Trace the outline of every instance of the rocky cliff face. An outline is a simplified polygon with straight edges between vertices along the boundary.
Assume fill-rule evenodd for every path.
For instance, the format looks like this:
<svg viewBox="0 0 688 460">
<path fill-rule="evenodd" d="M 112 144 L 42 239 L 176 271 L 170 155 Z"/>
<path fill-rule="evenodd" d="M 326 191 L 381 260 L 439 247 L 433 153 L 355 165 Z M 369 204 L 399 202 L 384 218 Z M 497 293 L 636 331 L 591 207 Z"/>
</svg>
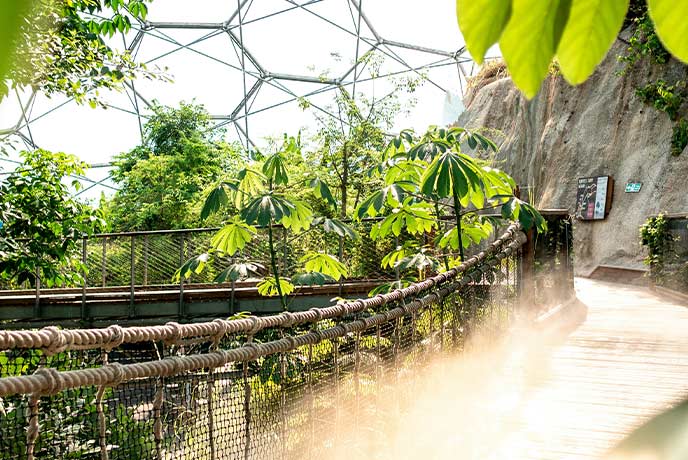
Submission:
<svg viewBox="0 0 688 460">
<path fill-rule="evenodd" d="M 612 210 L 605 221 L 577 221 L 574 228 L 576 268 L 579 275 L 587 275 L 600 264 L 642 268 L 643 250 L 639 243 L 639 226 L 650 216 L 663 211 L 670 213 L 688 213 L 688 150 L 676 157 L 670 155 L 670 145 L 673 126 L 667 115 L 643 104 L 635 95 L 636 88 L 658 78 L 686 78 L 685 67 L 673 62 L 663 66 L 639 65 L 637 70 L 623 77 L 616 75 L 623 67 L 615 57 L 623 51 L 623 45 L 617 42 L 603 63 L 586 83 L 577 87 L 570 87 L 562 77 L 549 77 L 536 98 L 528 102 L 516 89 L 509 78 L 502 78 L 492 82 L 465 98 L 466 111 L 459 117 L 458 126 L 485 127 L 497 130 L 492 136 L 500 144 L 499 167 L 512 175 L 519 184 L 530 186 L 534 202 L 541 208 L 564 208 L 575 213 L 577 178 L 608 174 L 615 179 Z M 630 181 L 643 183 L 641 193 L 624 193 L 625 184 Z"/>
</svg>

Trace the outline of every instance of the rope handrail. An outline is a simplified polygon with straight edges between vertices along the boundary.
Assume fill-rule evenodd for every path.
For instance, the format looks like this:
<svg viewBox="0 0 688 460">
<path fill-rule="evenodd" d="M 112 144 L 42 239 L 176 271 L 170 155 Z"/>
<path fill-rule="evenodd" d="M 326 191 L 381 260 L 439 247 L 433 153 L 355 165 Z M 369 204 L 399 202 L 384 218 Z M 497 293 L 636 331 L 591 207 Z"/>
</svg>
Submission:
<svg viewBox="0 0 688 460">
<path fill-rule="evenodd" d="M 460 265 L 450 270 L 404 288 L 369 298 L 349 301 L 323 308 L 314 308 L 301 312 L 284 312 L 278 315 L 260 317 L 256 316 L 234 320 L 218 319 L 208 322 L 185 324 L 170 322 L 164 325 L 123 327 L 116 325 L 100 328 L 65 330 L 52 326 L 36 330 L 0 331 L 0 350 L 17 349 L 43 349 L 48 355 L 70 350 L 103 349 L 108 350 L 119 346 L 124 343 L 133 343 L 155 341 L 171 343 L 190 338 L 205 338 L 209 341 L 228 334 L 244 333 L 252 335 L 265 328 L 280 327 L 288 327 L 348 315 L 420 294 L 435 286 L 453 279 L 491 257 L 505 244 L 515 238 L 523 242 L 525 237 L 519 224 L 512 224 L 483 251 L 466 260 Z"/>
<path fill-rule="evenodd" d="M 492 251 L 484 251 L 466 261 L 462 270 L 455 269 L 411 286 L 403 294 L 401 290 L 367 299 L 380 306 L 390 301 L 398 301 L 412 294 L 418 294 L 440 282 L 456 278 L 458 274 L 474 267 L 474 271 L 420 298 L 387 311 L 342 324 L 320 331 L 313 331 L 297 336 L 289 336 L 273 341 L 259 344 L 250 342 L 236 348 L 199 354 L 172 357 L 154 361 L 130 364 L 110 363 L 97 368 L 62 371 L 52 368 L 39 368 L 34 375 L 0 378 L 0 396 L 19 394 L 50 395 L 69 389 L 87 386 L 116 386 L 122 383 L 143 378 L 156 377 L 167 377 L 201 369 L 214 369 L 233 362 L 245 362 L 276 353 L 287 352 L 306 345 L 314 345 L 324 340 L 337 338 L 394 320 L 417 311 L 443 299 L 449 295 L 481 277 L 508 256 L 514 253 L 525 241 L 525 236 L 514 226 L 491 245 Z M 361 299 L 352 303 L 331 307 L 342 312 L 357 311 L 363 310 Z M 289 325 L 294 325 L 293 317 L 278 315 L 271 318 L 286 318 L 290 320 Z M 255 321 L 249 334 L 257 332 Z M 487 261 L 488 254 L 494 256 Z M 207 324 L 221 324 L 215 321 Z M 479 262 L 484 263 L 476 267 Z"/>
</svg>

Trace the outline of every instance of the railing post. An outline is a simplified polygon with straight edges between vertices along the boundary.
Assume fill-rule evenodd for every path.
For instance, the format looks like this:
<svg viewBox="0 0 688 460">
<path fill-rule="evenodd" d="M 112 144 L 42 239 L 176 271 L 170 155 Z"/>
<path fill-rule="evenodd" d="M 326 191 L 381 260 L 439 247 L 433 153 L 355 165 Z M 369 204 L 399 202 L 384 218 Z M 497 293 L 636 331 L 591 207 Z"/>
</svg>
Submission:
<svg viewBox="0 0 688 460">
<path fill-rule="evenodd" d="M 178 314 L 179 318 L 182 318 L 184 314 L 184 276 L 180 276 L 179 293 L 179 299 Z M 180 234 L 179 239 L 179 268 L 184 264 L 185 252 L 185 238 L 184 234 Z"/>
<path fill-rule="evenodd" d="M 33 315 L 35 319 L 40 318 L 40 304 L 41 286 L 40 273 L 40 269 L 36 269 L 35 282 L 35 295 L 34 310 Z"/>
<path fill-rule="evenodd" d="M 87 260 L 87 238 L 84 237 L 82 240 L 82 262 L 83 266 L 82 273 L 83 278 L 82 285 L 82 290 L 81 311 L 80 313 L 82 321 L 86 319 L 87 315 L 86 306 L 86 298 L 87 276 L 87 266 L 86 268 Z"/>
<path fill-rule="evenodd" d="M 149 248 L 149 236 L 144 234 L 143 249 L 143 285 L 146 286 L 148 285 L 148 270 Z"/>
<path fill-rule="evenodd" d="M 102 283 L 102 287 L 106 287 L 107 267 L 107 258 L 106 260 L 107 252 L 107 237 L 102 237 L 102 250 L 101 269 Z"/>
<path fill-rule="evenodd" d="M 135 236 L 131 234 L 130 241 L 130 298 L 129 317 L 133 317 L 135 313 L 134 310 L 135 284 Z"/>
</svg>

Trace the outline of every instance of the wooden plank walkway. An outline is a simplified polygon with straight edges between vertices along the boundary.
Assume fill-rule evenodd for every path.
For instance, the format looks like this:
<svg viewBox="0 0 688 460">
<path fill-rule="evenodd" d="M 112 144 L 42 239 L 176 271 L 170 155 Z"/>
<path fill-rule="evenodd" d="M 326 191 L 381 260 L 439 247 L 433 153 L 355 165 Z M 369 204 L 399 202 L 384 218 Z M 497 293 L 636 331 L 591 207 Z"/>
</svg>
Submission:
<svg viewBox="0 0 688 460">
<path fill-rule="evenodd" d="M 498 350 L 478 350 L 443 364 L 424 376 L 423 391 L 389 435 L 389 446 L 385 452 L 373 451 L 355 458 L 404 458 L 492 460 L 583 460 L 599 459 L 620 440 L 655 414 L 673 406 L 688 395 L 688 308 L 660 297 L 644 288 L 578 278 L 576 285 L 578 297 L 588 308 L 588 318 L 573 332 L 557 341 L 545 341 L 528 332 L 529 341 L 519 337 Z"/>
<path fill-rule="evenodd" d="M 521 400 L 518 414 L 507 414 L 512 429 L 507 439 L 499 449 L 502 454 L 495 458 L 564 460 L 600 458 L 623 437 L 656 414 L 669 408 L 688 396 L 688 308 L 657 296 L 648 289 L 578 278 L 576 285 L 578 298 L 588 307 L 588 318 L 561 343 L 542 347 L 539 358 L 526 364 L 523 376 L 528 383 Z"/>
</svg>

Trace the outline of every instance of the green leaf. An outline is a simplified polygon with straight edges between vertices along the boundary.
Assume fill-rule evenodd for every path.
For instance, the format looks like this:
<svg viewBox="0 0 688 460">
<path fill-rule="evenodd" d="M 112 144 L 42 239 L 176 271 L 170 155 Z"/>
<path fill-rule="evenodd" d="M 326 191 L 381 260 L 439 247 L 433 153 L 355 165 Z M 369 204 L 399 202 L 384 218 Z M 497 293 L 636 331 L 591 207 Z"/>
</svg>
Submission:
<svg viewBox="0 0 688 460">
<path fill-rule="evenodd" d="M 279 292 L 277 288 L 277 283 L 273 277 L 266 277 L 261 282 L 256 285 L 257 289 L 260 295 L 267 296 L 278 296 Z M 289 280 L 284 278 L 279 278 L 279 284 L 283 295 L 289 295 L 294 291 L 295 287 Z"/>
<path fill-rule="evenodd" d="M 459 26 L 467 47 L 472 57 L 478 64 L 482 63 L 485 54 L 490 47 L 498 41 L 507 23 L 511 13 L 511 0 L 456 0 L 456 12 Z"/>
<path fill-rule="evenodd" d="M 274 185 L 288 185 L 288 178 L 285 159 L 281 153 L 276 153 L 269 156 L 265 161 L 262 168 L 263 172 L 268 179 L 272 180 Z"/>
<path fill-rule="evenodd" d="M 592 74 L 596 66 L 603 60 L 618 34 L 622 26 L 630 0 L 573 0 L 569 19 L 562 36 L 557 55 L 561 71 L 568 82 L 574 85 L 582 83 Z"/>
<path fill-rule="evenodd" d="M 262 271 L 265 271 L 265 267 L 261 264 L 254 262 L 246 262 L 242 263 L 236 263 L 231 265 L 216 276 L 214 280 L 215 282 L 220 283 L 227 281 L 225 280 L 235 281 L 248 278 L 251 273 L 258 274 Z"/>
<path fill-rule="evenodd" d="M 207 219 L 211 214 L 215 213 L 223 206 L 228 202 L 228 197 L 225 188 L 224 184 L 221 183 L 210 192 L 204 203 L 203 207 L 201 211 L 201 220 Z"/>
<path fill-rule="evenodd" d="M 309 228 L 313 219 L 313 213 L 308 204 L 300 201 L 293 200 L 291 203 L 295 208 L 288 214 L 283 217 L 281 222 L 285 228 L 290 229 L 296 233 Z"/>
<path fill-rule="evenodd" d="M 211 246 L 221 252 L 230 255 L 234 255 L 237 251 L 242 250 L 251 239 L 256 232 L 255 228 L 236 219 L 231 223 L 226 225 L 217 232 L 211 239 Z"/>
<path fill-rule="evenodd" d="M 309 252 L 301 258 L 300 262 L 304 264 L 305 271 L 310 272 L 319 272 L 325 275 L 329 276 L 338 281 L 340 278 L 349 276 L 346 268 L 335 256 L 323 253 L 315 252 Z"/>
<path fill-rule="evenodd" d="M 182 279 L 187 279 L 194 273 L 201 273 L 204 269 L 210 257 L 208 253 L 203 253 L 186 261 L 175 273 L 173 280 L 174 282 L 178 282 Z"/>
<path fill-rule="evenodd" d="M 34 2 L 27 0 L 10 0 L 3 2 L 2 11 L 0 15 L 0 82 L 4 80 L 7 72 L 11 64 L 11 60 L 13 53 L 13 49 L 20 31 L 20 28 L 24 21 L 24 17 L 31 11 Z M 3 95 L 0 91 L 0 101 Z"/>
<path fill-rule="evenodd" d="M 280 223 L 284 216 L 289 216 L 295 208 L 294 204 L 284 198 L 270 194 L 257 197 L 250 202 L 241 212 L 242 219 L 249 225 L 256 224 L 263 226 L 268 226 L 271 222 Z"/>
<path fill-rule="evenodd" d="M 684 0 L 648 0 L 648 5 L 651 18 L 654 23 L 657 34 L 664 46 L 677 58 L 688 64 L 688 23 L 686 19 L 688 16 L 688 1 Z"/>
<path fill-rule="evenodd" d="M 325 283 L 334 281 L 333 278 L 325 274 L 318 272 L 306 272 L 304 273 L 295 274 L 291 279 L 292 283 L 298 286 L 302 286 L 307 285 L 307 286 L 318 285 L 322 286 Z"/>
<path fill-rule="evenodd" d="M 336 210 L 337 208 L 337 203 L 332 194 L 327 183 L 318 178 L 313 178 L 309 183 L 309 187 L 313 188 L 314 194 L 318 197 L 323 199 L 331 206 Z"/>
<path fill-rule="evenodd" d="M 515 85 L 524 92 L 528 98 L 533 98 L 537 93 L 543 80 L 548 73 L 550 63 L 557 50 L 561 36 L 568 18 L 571 0 L 513 0 L 512 14 L 499 42 L 501 50 Z"/>
<path fill-rule="evenodd" d="M 322 225 L 325 232 L 330 233 L 334 233 L 342 237 L 348 238 L 353 240 L 357 240 L 359 236 L 355 230 L 348 225 L 337 219 L 333 218 L 319 217 L 313 220 L 313 225 Z"/>
</svg>

